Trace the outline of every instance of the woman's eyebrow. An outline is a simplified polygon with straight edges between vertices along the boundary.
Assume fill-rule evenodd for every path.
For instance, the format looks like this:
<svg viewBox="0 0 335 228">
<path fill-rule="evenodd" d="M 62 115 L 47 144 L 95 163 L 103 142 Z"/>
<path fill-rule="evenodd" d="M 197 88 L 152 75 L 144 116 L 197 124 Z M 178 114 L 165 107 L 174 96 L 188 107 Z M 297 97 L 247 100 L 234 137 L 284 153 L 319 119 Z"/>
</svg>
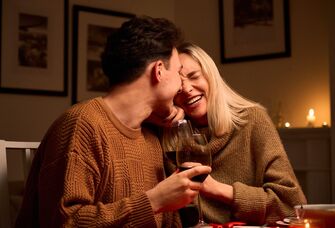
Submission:
<svg viewBox="0 0 335 228">
<path fill-rule="evenodd" d="M 195 70 L 190 72 L 185 76 L 189 77 L 193 77 L 192 76 L 200 71 L 201 70 Z"/>
<path fill-rule="evenodd" d="M 179 73 L 180 75 L 183 68 L 183 66 L 182 64 L 179 68 L 178 74 Z"/>
</svg>

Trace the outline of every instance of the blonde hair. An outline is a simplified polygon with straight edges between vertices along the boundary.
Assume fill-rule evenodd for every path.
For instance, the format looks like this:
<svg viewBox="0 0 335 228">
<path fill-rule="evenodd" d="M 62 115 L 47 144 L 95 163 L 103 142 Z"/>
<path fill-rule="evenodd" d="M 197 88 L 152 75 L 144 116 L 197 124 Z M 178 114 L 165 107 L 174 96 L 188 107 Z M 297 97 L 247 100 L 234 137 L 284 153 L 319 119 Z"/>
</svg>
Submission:
<svg viewBox="0 0 335 228">
<path fill-rule="evenodd" d="M 188 55 L 194 59 L 200 65 L 203 74 L 209 85 L 209 91 L 207 99 L 207 113 L 208 125 L 210 132 L 216 136 L 221 136 L 225 133 L 232 131 L 234 128 L 238 128 L 247 123 L 245 109 L 250 107 L 259 106 L 258 104 L 243 97 L 237 93 L 227 85 L 221 76 L 216 65 L 210 56 L 201 48 L 191 43 L 186 43 L 178 48 L 179 54 L 183 53 Z"/>
</svg>

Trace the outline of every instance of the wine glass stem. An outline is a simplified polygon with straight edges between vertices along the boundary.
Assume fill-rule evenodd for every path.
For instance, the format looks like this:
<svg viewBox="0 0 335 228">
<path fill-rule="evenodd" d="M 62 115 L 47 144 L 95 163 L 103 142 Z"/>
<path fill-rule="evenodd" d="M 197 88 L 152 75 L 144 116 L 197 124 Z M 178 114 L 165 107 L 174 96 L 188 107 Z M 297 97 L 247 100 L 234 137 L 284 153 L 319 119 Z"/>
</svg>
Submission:
<svg viewBox="0 0 335 228">
<path fill-rule="evenodd" d="M 199 224 L 201 225 L 205 225 L 205 223 L 203 219 L 203 212 L 202 212 L 200 194 L 198 194 L 198 204 L 199 218 Z"/>
</svg>

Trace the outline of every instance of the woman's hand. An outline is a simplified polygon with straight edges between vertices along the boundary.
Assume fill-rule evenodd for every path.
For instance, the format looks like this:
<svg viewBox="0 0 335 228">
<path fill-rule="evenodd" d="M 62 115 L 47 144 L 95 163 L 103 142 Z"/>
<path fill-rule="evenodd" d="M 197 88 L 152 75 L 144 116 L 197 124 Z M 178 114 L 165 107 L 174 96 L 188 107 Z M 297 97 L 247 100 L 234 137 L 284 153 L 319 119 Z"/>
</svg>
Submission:
<svg viewBox="0 0 335 228">
<path fill-rule="evenodd" d="M 203 183 L 202 187 L 200 190 L 201 194 L 210 198 L 213 198 L 221 201 L 229 205 L 231 205 L 231 204 L 233 200 L 233 187 L 230 185 L 225 184 L 217 181 L 210 176 L 212 175 L 208 175 L 208 176 Z"/>
<path fill-rule="evenodd" d="M 172 108 L 167 116 L 162 116 L 160 113 L 154 112 L 146 119 L 146 123 L 147 122 L 154 124 L 158 126 L 165 127 L 170 127 L 179 120 L 184 119 L 185 114 L 183 109 L 177 106 L 173 106 L 173 108 Z"/>
</svg>

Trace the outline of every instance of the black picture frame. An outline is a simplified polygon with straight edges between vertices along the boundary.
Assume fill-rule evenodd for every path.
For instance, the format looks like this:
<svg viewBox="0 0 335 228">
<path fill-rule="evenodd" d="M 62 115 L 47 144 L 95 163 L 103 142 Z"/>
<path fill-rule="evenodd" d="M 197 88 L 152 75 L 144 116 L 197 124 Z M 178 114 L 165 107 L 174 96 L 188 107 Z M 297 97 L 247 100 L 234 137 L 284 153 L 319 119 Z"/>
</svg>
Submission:
<svg viewBox="0 0 335 228">
<path fill-rule="evenodd" d="M 108 89 L 108 82 L 106 76 L 104 76 L 101 67 L 100 56 L 107 40 L 107 35 L 120 26 L 124 22 L 135 16 L 135 14 L 128 13 L 79 5 L 74 5 L 72 9 L 73 26 L 72 43 L 73 48 L 72 61 L 72 104 L 73 104 L 95 97 L 100 96 L 106 93 Z M 95 78 L 95 81 L 90 79 Z"/>
<path fill-rule="evenodd" d="M 57 96 L 67 96 L 68 92 L 68 12 L 69 4 L 68 0 L 47 2 L 33 0 L 28 2 L 15 0 L 7 1 L 0 0 L 0 9 L 1 13 L 0 24 L 0 48 L 1 52 L 0 63 L 0 93 L 40 95 Z M 43 48 L 39 48 L 33 45 L 40 43 L 41 39 L 45 41 Z M 36 21 L 45 22 L 44 27 L 35 23 Z"/>
<path fill-rule="evenodd" d="M 269 59 L 285 57 L 291 57 L 290 31 L 289 6 L 289 0 L 270 0 L 260 2 L 257 8 L 253 7 L 250 0 L 219 0 L 219 12 L 221 59 L 222 64 L 228 63 Z"/>
</svg>

